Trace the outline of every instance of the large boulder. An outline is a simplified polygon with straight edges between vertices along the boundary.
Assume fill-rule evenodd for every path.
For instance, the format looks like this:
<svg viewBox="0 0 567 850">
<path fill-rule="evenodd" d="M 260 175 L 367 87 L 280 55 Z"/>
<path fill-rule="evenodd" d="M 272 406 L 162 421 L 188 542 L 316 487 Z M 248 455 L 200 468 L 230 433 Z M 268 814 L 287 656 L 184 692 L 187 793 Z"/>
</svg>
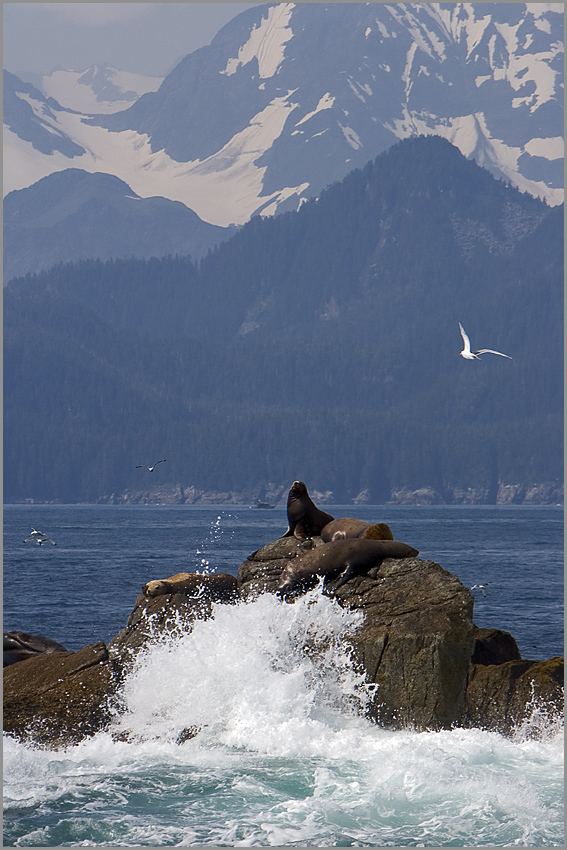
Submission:
<svg viewBox="0 0 567 850">
<path fill-rule="evenodd" d="M 338 590 L 336 595 L 340 602 L 364 612 L 364 623 L 351 637 L 356 657 L 361 661 L 367 674 L 367 680 L 378 685 L 375 695 L 372 714 L 381 724 L 396 728 L 410 726 L 421 729 L 449 728 L 461 719 L 470 658 L 474 644 L 473 601 L 471 593 L 457 578 L 432 561 L 413 559 L 388 559 L 374 570 L 375 574 L 351 580 Z"/>
<path fill-rule="evenodd" d="M 421 729 L 451 728 L 456 725 L 480 727 L 508 733 L 536 710 L 555 717 L 563 710 L 563 658 L 537 661 L 523 659 L 512 635 L 496 628 L 480 629 L 473 624 L 473 596 L 459 579 L 434 562 L 412 558 L 386 560 L 334 591 L 331 584 L 326 591 L 343 606 L 359 610 L 364 614 L 363 624 L 348 638 L 354 650 L 354 659 L 364 671 L 368 683 L 377 685 L 370 713 L 380 723 L 391 728 L 411 727 Z M 282 538 L 253 553 L 241 566 L 238 573 L 238 587 L 243 598 L 252 598 L 262 592 L 276 592 L 283 567 L 289 560 L 323 544 L 320 537 L 302 541 Z"/>
<path fill-rule="evenodd" d="M 471 663 L 487 666 L 503 664 L 509 661 L 521 660 L 521 655 L 516 640 L 508 632 L 493 628 L 479 628 L 475 626 L 474 637 L 475 639 Z"/>
<path fill-rule="evenodd" d="M 474 644 L 473 597 L 457 578 L 432 561 L 410 559 L 387 559 L 361 576 L 349 580 L 333 594 L 340 604 L 364 613 L 364 623 L 351 637 L 355 660 L 365 670 L 367 682 L 377 684 L 371 714 L 377 721 L 391 727 L 446 728 L 459 721 L 463 710 L 468 670 Z M 293 550 L 281 540 L 267 546 L 252 555 L 239 569 L 238 581 L 241 594 L 245 596 L 267 590 L 275 591 L 284 563 L 303 552 L 308 543 L 311 548 L 320 545 L 320 537 L 304 542 L 302 551 Z"/>
</svg>

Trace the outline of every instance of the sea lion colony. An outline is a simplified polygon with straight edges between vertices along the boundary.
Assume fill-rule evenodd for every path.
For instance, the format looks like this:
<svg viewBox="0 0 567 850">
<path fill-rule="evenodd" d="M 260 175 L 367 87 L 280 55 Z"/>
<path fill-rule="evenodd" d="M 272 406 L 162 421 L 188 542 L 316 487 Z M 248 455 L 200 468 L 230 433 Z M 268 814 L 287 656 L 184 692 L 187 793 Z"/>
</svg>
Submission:
<svg viewBox="0 0 567 850">
<path fill-rule="evenodd" d="M 300 540 L 321 536 L 323 544 L 288 561 L 282 570 L 277 592 L 283 599 L 290 598 L 316 585 L 320 578 L 324 578 L 327 584 L 338 578 L 332 589 L 337 590 L 350 579 L 364 573 L 388 558 L 405 558 L 418 557 L 418 550 L 407 544 L 395 540 L 389 526 L 384 523 L 370 523 L 353 518 L 336 518 L 316 507 L 311 499 L 304 481 L 294 481 L 290 488 L 287 505 L 288 528 L 282 538 L 293 536 Z M 149 581 L 141 590 L 148 597 L 175 592 L 208 597 L 217 590 L 215 580 L 225 584 L 230 576 L 203 575 L 183 573 L 163 580 Z"/>
<path fill-rule="evenodd" d="M 334 592 L 352 578 L 364 573 L 388 558 L 416 558 L 419 551 L 407 544 L 394 540 L 391 530 L 386 523 L 370 523 L 350 517 L 337 519 L 318 508 L 311 499 L 304 481 L 294 481 L 289 492 L 287 506 L 288 528 L 283 537 L 293 536 L 301 540 L 320 536 L 323 543 L 311 550 L 286 562 L 281 574 L 277 591 L 282 599 L 290 598 L 315 586 L 320 579 L 324 577 L 326 585 L 338 579 L 332 588 Z M 165 579 L 150 581 L 143 586 L 142 593 L 148 598 L 164 594 L 180 593 L 186 595 L 208 598 L 214 601 L 237 596 L 236 579 L 229 574 L 214 574 L 206 576 L 195 573 L 180 573 Z M 38 654 L 66 651 L 65 647 L 47 638 L 18 632 L 6 632 L 4 636 L 4 666 Z M 40 531 L 31 536 L 44 536 Z"/>
</svg>

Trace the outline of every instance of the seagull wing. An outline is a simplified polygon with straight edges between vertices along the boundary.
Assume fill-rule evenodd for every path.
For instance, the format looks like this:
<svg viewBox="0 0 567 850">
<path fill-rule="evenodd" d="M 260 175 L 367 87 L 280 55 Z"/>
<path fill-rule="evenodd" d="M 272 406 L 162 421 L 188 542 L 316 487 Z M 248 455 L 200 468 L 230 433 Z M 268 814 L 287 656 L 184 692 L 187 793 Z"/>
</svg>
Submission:
<svg viewBox="0 0 567 850">
<path fill-rule="evenodd" d="M 162 462 L 166 462 L 165 458 L 164 460 L 160 460 L 155 463 L 154 466 L 155 466 L 160 463 Z"/>
<path fill-rule="evenodd" d="M 138 465 L 134 468 L 148 468 L 144 465 Z"/>
<path fill-rule="evenodd" d="M 513 358 L 500 352 L 493 350 L 487 349 L 483 349 L 475 352 L 473 352 L 477 355 L 479 355 L 485 353 L 491 353 L 508 358 L 509 359 L 513 359 Z"/>
<path fill-rule="evenodd" d="M 464 351 L 470 353 L 471 350 L 469 337 L 467 335 L 463 327 L 459 321 L 459 326 L 462 338 L 463 338 L 464 346 Z"/>
</svg>

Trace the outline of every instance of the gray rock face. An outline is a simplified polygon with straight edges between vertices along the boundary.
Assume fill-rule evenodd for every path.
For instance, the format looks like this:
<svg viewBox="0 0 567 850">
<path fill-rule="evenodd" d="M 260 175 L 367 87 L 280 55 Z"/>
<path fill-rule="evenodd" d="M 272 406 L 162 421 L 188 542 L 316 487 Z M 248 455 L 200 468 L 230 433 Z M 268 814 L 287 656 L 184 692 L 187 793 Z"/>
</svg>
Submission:
<svg viewBox="0 0 567 850">
<path fill-rule="evenodd" d="M 475 726 L 507 733 L 525 720 L 536 702 L 552 717 L 561 713 L 563 702 L 563 658 L 555 658 L 544 662 L 522 659 L 513 635 L 498 629 L 480 629 L 473 624 L 473 596 L 459 579 L 434 562 L 412 558 L 386 560 L 363 575 L 351 579 L 336 591 L 328 591 L 341 605 L 364 612 L 364 624 L 349 638 L 354 650 L 354 660 L 366 672 L 367 682 L 377 685 L 370 716 L 389 728 L 439 729 L 457 726 Z M 322 541 L 318 537 L 302 542 L 286 538 L 271 543 L 251 555 L 239 568 L 238 585 L 243 598 L 252 598 L 261 592 L 275 592 L 283 566 L 290 559 L 320 545 Z"/>
<path fill-rule="evenodd" d="M 412 558 L 408 559 L 388 559 L 369 570 L 367 575 L 351 579 L 333 594 L 340 604 L 362 611 L 365 616 L 363 625 L 351 637 L 356 659 L 366 672 L 368 682 L 377 684 L 372 713 L 376 720 L 391 727 L 446 728 L 459 721 L 463 710 L 468 670 L 474 644 L 473 599 L 469 590 L 455 577 L 433 562 Z M 246 596 L 266 590 L 275 591 L 283 565 L 292 553 L 281 540 L 258 551 L 239 568 L 238 581 L 241 594 Z M 313 547 L 320 545 L 320 537 L 307 542 Z"/>
<path fill-rule="evenodd" d="M 415 559 L 383 561 L 375 576 L 355 579 L 342 598 L 341 603 L 363 610 L 365 617 L 364 624 L 352 639 L 356 654 L 362 662 L 370 680 L 378 684 L 374 702 L 374 717 L 382 724 L 395 727 L 412 725 L 418 728 L 447 728 L 459 722 L 463 708 L 467 674 L 473 646 L 473 600 L 469 590 L 454 576 L 432 561 Z"/>
<path fill-rule="evenodd" d="M 544 725 L 563 714 L 564 658 L 556 657 L 542 661 L 518 659 L 495 665 L 471 664 L 467 689 L 462 725 L 492 729 L 508 735 L 517 726 L 530 721 L 532 710 L 536 707 Z"/>
</svg>

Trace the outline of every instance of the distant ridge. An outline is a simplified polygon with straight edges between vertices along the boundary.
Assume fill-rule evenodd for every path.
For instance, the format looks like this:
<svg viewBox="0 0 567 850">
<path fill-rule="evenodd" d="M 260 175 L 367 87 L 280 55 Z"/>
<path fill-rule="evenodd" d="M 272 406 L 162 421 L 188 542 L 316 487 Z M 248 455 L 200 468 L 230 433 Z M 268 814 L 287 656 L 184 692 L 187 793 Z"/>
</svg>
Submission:
<svg viewBox="0 0 567 850">
<path fill-rule="evenodd" d="M 199 259 L 209 250 L 233 234 L 235 229 L 220 228 L 204 222 L 183 204 L 160 197 L 143 199 L 136 195 L 128 185 L 115 176 L 101 173 L 89 174 L 79 169 L 67 169 L 44 178 L 29 188 L 10 193 L 4 200 L 3 221 L 3 265 L 5 282 L 14 277 L 43 270 L 59 263 L 94 258 L 103 260 L 133 256 L 143 258 L 180 254 Z"/>
</svg>

